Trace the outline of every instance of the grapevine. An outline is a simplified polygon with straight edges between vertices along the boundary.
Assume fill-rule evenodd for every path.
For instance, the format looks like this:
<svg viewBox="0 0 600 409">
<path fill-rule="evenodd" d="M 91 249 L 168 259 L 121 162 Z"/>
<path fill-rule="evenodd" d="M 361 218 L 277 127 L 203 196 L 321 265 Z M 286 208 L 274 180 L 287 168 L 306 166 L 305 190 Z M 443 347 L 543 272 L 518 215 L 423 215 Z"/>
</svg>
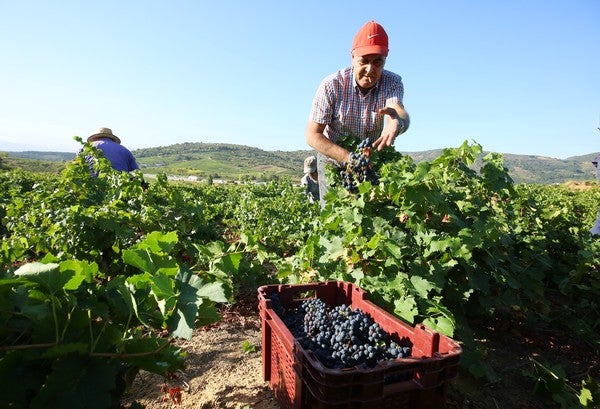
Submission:
<svg viewBox="0 0 600 409">
<path fill-rule="evenodd" d="M 158 283 L 186 282 L 162 274 L 177 267 L 222 277 L 228 296 L 243 284 L 304 282 L 308 271 L 313 282 L 339 278 L 354 282 L 377 298 L 379 305 L 409 323 L 420 322 L 441 333 L 461 339 L 466 344 L 461 364 L 476 376 L 488 376 L 487 345 L 479 341 L 479 327 L 471 326 L 481 318 L 498 322 L 500 316 L 535 323 L 540 318 L 545 325 L 566 325 L 589 344 L 598 344 L 600 241 L 588 233 L 597 215 L 600 191 L 594 182 L 588 189 L 575 191 L 564 186 L 513 185 L 500 154 L 483 154 L 481 146 L 465 144 L 455 149 L 444 149 L 434 161 L 415 160 L 392 149 L 372 150 L 369 142 L 348 134 L 335 141 L 379 177 L 377 192 L 354 201 L 341 189 L 340 168 L 328 163 L 326 177 L 342 194 L 331 196 L 331 205 L 314 213 L 291 182 L 262 185 L 207 185 L 171 182 L 161 173 L 145 192 L 126 175 L 105 171 L 97 178 L 90 178 L 87 163 L 74 161 L 66 165 L 63 173 L 49 177 L 12 170 L 0 172 L 0 299 L 5 302 L 0 350 L 0 376 L 4 383 L 3 401 L 24 408 L 33 396 L 41 396 L 41 384 L 34 383 L 44 368 L 52 368 L 52 359 L 31 361 L 24 369 L 4 356 L 26 356 L 46 346 L 57 359 L 69 354 L 72 338 L 78 346 L 94 336 L 95 350 L 83 355 L 81 360 L 129 362 L 134 354 L 156 351 L 163 344 L 138 335 L 137 327 L 160 325 L 169 311 L 158 309 L 151 291 L 164 289 Z M 62 266 L 47 273 L 57 278 L 72 277 L 65 283 L 59 281 L 52 289 L 34 280 L 38 273 L 14 278 L 14 271 L 28 261 L 55 262 Z M 166 347 L 157 355 L 144 356 L 144 362 L 133 366 L 158 371 L 166 353 L 171 370 L 180 363 L 180 354 Z M 117 397 L 121 390 L 99 389 L 100 379 L 114 383 L 117 372 L 106 366 L 105 376 L 95 375 L 89 384 L 97 391 Z M 131 249 L 152 232 L 177 232 L 177 242 L 160 238 L 130 253 Z M 125 339 L 110 337 L 116 331 L 129 334 Z M 551 302 L 558 293 L 566 302 L 559 304 Z M 298 327 L 304 328 L 304 317 L 297 314 Z M 181 331 L 193 329 L 180 319 Z M 355 189 L 363 187 L 353 174 Z M 179 293 L 173 291 L 167 300 L 175 300 Z M 17 369 L 24 374 L 18 377 L 10 375 Z M 57 393 L 72 394 L 71 388 Z"/>
</svg>

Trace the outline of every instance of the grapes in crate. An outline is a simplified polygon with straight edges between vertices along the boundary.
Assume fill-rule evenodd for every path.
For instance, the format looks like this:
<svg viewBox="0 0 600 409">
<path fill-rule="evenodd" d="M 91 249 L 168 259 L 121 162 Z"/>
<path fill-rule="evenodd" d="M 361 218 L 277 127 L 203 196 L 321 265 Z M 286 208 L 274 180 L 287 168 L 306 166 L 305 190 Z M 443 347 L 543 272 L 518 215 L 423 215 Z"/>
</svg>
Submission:
<svg viewBox="0 0 600 409">
<path fill-rule="evenodd" d="M 387 333 L 367 314 L 358 308 L 354 309 L 345 305 L 331 307 L 318 298 L 304 300 L 298 307 L 286 311 L 281 305 L 278 297 L 276 293 L 271 298 L 274 303 L 274 309 L 282 319 L 292 334 L 297 338 L 304 349 L 313 351 L 315 355 L 326 367 L 340 369 L 363 365 L 373 368 L 379 361 L 407 357 L 411 355 L 410 341 L 405 338 L 401 340 L 393 338 Z"/>
</svg>

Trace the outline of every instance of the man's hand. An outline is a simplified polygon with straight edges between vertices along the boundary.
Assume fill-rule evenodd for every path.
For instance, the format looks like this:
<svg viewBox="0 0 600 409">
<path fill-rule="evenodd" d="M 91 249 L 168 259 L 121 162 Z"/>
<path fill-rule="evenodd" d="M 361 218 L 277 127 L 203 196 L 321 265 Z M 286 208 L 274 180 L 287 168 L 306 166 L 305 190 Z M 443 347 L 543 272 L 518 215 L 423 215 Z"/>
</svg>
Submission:
<svg viewBox="0 0 600 409">
<path fill-rule="evenodd" d="M 378 150 L 382 150 L 386 147 L 392 146 L 397 136 L 404 132 L 407 126 L 407 122 L 402 118 L 400 116 L 397 109 L 401 109 L 405 114 L 405 112 L 399 105 L 398 108 L 388 107 L 382 108 L 377 112 L 381 115 L 386 115 L 389 117 L 385 119 L 384 127 L 380 136 L 377 140 L 373 142 L 373 147 Z"/>
</svg>

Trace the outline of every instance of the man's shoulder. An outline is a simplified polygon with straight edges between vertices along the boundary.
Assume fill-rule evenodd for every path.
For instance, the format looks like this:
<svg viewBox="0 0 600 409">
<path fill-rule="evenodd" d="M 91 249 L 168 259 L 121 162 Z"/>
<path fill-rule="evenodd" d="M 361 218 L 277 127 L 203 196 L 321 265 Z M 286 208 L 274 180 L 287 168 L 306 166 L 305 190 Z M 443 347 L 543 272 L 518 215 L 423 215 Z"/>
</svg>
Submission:
<svg viewBox="0 0 600 409">
<path fill-rule="evenodd" d="M 389 92 L 396 93 L 403 90 L 403 84 L 401 76 L 395 73 L 390 71 L 384 70 L 382 73 L 379 83 L 379 88 L 385 92 Z"/>
<path fill-rule="evenodd" d="M 390 81 L 396 82 L 400 82 L 402 81 L 402 77 L 398 74 L 394 72 L 386 70 L 383 70 L 382 74 L 382 78 L 384 78 Z"/>
<path fill-rule="evenodd" d="M 328 84 L 345 83 L 353 78 L 352 73 L 352 66 L 344 69 L 339 70 L 325 77 L 322 82 L 324 84 Z"/>
</svg>

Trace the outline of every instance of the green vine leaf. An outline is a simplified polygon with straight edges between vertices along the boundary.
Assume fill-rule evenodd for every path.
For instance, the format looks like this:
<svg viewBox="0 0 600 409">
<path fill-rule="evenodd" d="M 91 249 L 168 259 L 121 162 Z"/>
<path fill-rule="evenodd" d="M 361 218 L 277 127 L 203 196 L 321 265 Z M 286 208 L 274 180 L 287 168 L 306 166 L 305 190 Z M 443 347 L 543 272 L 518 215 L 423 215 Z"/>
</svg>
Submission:
<svg viewBox="0 0 600 409">
<path fill-rule="evenodd" d="M 53 366 L 53 371 L 49 374 L 39 392 L 33 399 L 30 408 L 35 409 L 45 409 L 49 408 L 60 409 L 103 409 L 111 406 L 111 394 L 116 388 L 114 374 L 114 362 L 90 359 L 81 355 L 71 354 L 57 360 Z"/>
<path fill-rule="evenodd" d="M 52 294 L 62 290 L 64 287 L 75 274 L 74 272 L 68 271 L 61 273 L 58 263 L 50 263 L 46 264 L 38 262 L 34 262 L 23 265 L 15 271 L 15 276 L 23 277 L 30 281 L 38 284 Z"/>
<path fill-rule="evenodd" d="M 398 316 L 402 318 L 406 321 L 410 323 L 414 323 L 415 318 L 418 314 L 418 310 L 416 300 L 411 296 L 404 296 L 399 298 L 394 301 L 394 313 Z"/>
</svg>

